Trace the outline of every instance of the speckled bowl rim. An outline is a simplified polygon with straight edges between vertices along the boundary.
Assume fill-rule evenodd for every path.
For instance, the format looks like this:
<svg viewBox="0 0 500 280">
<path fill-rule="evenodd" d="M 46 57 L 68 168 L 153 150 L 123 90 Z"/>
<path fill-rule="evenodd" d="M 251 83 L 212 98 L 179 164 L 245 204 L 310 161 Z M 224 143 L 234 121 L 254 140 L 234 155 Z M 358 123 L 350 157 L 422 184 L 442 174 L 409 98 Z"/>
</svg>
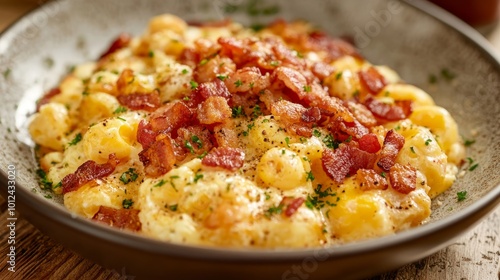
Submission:
<svg viewBox="0 0 500 280">
<path fill-rule="evenodd" d="M 16 189 L 16 194 L 20 201 L 32 210 L 43 209 L 43 216 L 56 222 L 67 226 L 81 232 L 98 238 L 107 242 L 137 250 L 163 255 L 192 259 L 231 262 L 276 262 L 300 260 L 317 255 L 319 251 L 325 250 L 328 254 L 328 259 L 332 259 L 371 252 L 401 245 L 446 229 L 482 211 L 490 212 L 494 207 L 500 203 L 500 183 L 483 197 L 467 207 L 443 219 L 393 235 L 349 244 L 319 248 L 295 249 L 239 249 L 208 247 L 177 244 L 159 241 L 128 232 L 119 230 L 93 222 L 70 213 L 60 206 L 35 196 L 27 189 L 21 186 Z M 490 43 L 475 30 L 449 13 L 432 4 L 423 1 L 407 0 L 402 1 L 433 17 L 453 29 L 480 50 L 500 72 L 500 56 L 496 54 Z M 28 17 L 32 17 L 41 12 L 42 5 L 27 13 L 0 33 L 1 38 L 11 29 Z M 0 184 L 7 186 L 7 175 L 4 170 L 0 170 Z M 438 247 L 443 248 L 455 240 L 452 239 Z M 6 192 L 2 187 L 1 191 L 4 196 Z M 479 220 L 472 224 L 477 224 Z"/>
</svg>

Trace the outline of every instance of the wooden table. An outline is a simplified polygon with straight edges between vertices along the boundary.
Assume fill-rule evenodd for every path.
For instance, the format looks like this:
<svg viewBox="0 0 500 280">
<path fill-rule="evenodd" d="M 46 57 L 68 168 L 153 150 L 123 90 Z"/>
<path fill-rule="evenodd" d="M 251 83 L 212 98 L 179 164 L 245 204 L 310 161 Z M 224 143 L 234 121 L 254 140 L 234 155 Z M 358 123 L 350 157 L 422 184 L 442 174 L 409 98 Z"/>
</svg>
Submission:
<svg viewBox="0 0 500 280">
<path fill-rule="evenodd" d="M 17 250 L 16 263 L 16 273 L 7 270 L 6 255 L 8 251 L 6 223 L 7 219 L 7 202 L 0 196 L 0 226 L 1 230 L 0 239 L 0 279 L 134 279 L 123 275 L 118 271 L 108 270 L 92 262 L 65 248 L 40 232 L 29 223 L 21 217 L 17 220 L 16 237 L 16 246 Z M 431 256 L 412 264 L 407 265 L 397 270 L 372 278 L 384 280 L 404 280 L 408 279 L 423 280 L 487 280 L 500 279 L 500 207 L 470 232 L 448 247 Z M 17 0 L 10 3 L 0 3 L 0 31 L 23 13 L 36 6 L 39 1 L 31 0 Z M 500 23 L 487 37 L 500 50 Z"/>
</svg>

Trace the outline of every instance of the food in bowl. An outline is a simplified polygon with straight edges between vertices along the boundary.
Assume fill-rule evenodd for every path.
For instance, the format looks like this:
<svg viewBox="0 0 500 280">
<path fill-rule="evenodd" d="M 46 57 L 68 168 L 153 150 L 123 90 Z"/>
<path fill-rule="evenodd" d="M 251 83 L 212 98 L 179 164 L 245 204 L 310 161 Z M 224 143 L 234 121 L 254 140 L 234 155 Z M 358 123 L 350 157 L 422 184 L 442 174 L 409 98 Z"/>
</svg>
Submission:
<svg viewBox="0 0 500 280">
<path fill-rule="evenodd" d="M 29 127 L 33 140 L 37 143 L 42 187 L 64 196 L 64 205 L 74 213 L 116 227 L 136 231 L 143 235 L 169 242 L 226 247 L 254 247 L 267 248 L 318 247 L 389 235 L 425 223 L 431 212 L 431 199 L 452 186 L 464 152 L 455 121 L 446 109 L 436 106 L 432 98 L 422 90 L 405 83 L 389 67 L 372 65 L 361 56 L 351 44 L 328 36 L 305 22 L 287 22 L 280 20 L 256 30 L 228 21 L 189 24 L 174 15 L 162 15 L 152 19 L 146 32 L 136 39 L 122 34 L 98 60 L 77 66 L 61 83 L 38 101 L 38 108 Z"/>
</svg>

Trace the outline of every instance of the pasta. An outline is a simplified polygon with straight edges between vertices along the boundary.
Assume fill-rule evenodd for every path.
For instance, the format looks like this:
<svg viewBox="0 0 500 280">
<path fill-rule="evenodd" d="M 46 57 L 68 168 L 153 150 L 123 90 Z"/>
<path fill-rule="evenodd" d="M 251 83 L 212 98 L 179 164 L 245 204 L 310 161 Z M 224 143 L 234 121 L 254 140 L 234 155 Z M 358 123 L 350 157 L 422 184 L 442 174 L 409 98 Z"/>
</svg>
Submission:
<svg viewBox="0 0 500 280">
<path fill-rule="evenodd" d="M 65 207 L 81 216 L 167 242 L 227 247 L 291 248 L 327 246 L 393 234 L 425 223 L 431 213 L 431 200 L 451 186 L 464 155 L 457 124 L 447 110 L 436 105 L 431 96 L 421 89 L 407 84 L 389 67 L 371 65 L 349 44 L 339 39 L 331 38 L 304 22 L 287 22 L 279 20 L 258 31 L 227 21 L 191 25 L 173 15 L 161 15 L 152 19 L 145 33 L 135 39 L 123 33 L 96 62 L 89 62 L 76 67 L 56 88 L 40 99 L 29 130 L 37 146 L 43 187 L 63 196 Z"/>
</svg>

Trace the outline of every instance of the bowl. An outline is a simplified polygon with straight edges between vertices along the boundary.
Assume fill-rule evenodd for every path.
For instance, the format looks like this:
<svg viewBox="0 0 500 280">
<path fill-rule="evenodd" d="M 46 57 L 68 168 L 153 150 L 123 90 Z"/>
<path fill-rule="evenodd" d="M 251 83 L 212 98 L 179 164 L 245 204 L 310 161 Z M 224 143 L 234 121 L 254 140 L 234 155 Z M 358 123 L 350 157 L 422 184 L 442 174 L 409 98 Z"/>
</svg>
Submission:
<svg viewBox="0 0 500 280">
<path fill-rule="evenodd" d="M 145 279 L 167 277 L 178 279 L 208 278 L 263 279 L 355 279 L 385 272 L 425 257 L 445 247 L 476 224 L 500 203 L 500 154 L 497 150 L 500 146 L 500 96 L 498 92 L 500 77 L 500 63 L 487 42 L 476 32 L 445 12 L 426 2 L 416 0 L 403 2 L 386 0 L 364 1 L 316 0 L 312 1 L 284 0 L 261 1 L 253 0 L 117 1 L 55 0 L 44 5 L 22 18 L 0 36 L 0 129 L 4 135 L 0 140 L 1 194 L 7 197 L 21 214 L 44 233 L 76 252 L 106 267 Z M 362 54 L 373 63 L 387 65 L 396 70 L 407 82 L 417 85 L 431 94 L 438 104 L 448 109 L 457 121 L 464 138 L 476 141 L 468 149 L 468 156 L 479 164 L 473 171 L 465 164 L 457 181 L 449 190 L 434 200 L 432 217 L 425 225 L 390 236 L 345 245 L 311 249 L 282 249 L 270 250 L 209 248 L 160 242 L 91 222 L 67 211 L 57 197 L 51 198 L 38 187 L 35 171 L 37 166 L 27 128 L 30 115 L 34 112 L 36 99 L 56 84 L 72 65 L 95 59 L 121 31 L 139 35 L 151 16 L 168 12 L 193 21 L 218 19 L 228 16 L 244 24 L 266 23 L 278 18 L 307 20 L 336 36 L 348 36 L 354 39 Z M 467 191 L 467 199 L 458 202 L 457 192 Z"/>
</svg>

